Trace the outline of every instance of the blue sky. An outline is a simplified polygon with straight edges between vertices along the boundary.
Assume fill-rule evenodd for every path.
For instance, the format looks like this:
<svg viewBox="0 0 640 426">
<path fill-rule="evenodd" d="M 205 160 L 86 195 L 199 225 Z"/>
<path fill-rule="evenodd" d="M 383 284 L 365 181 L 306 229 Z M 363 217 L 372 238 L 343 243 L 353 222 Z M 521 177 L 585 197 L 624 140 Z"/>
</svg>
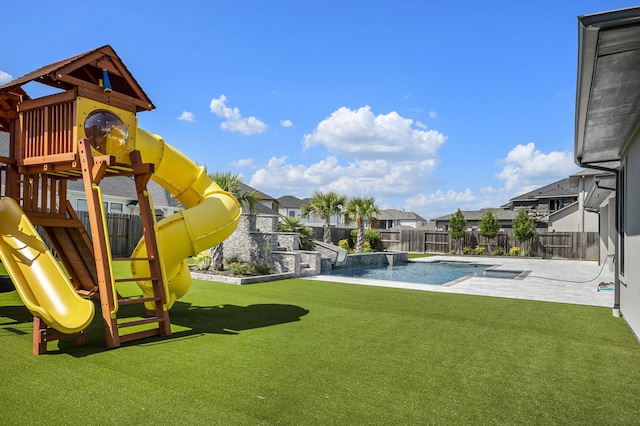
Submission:
<svg viewBox="0 0 640 426">
<path fill-rule="evenodd" d="M 63 2 L 16 0 L 3 7 L 3 53 L 0 59 L 0 84 L 50 63 L 105 45 L 111 45 L 158 108 L 139 114 L 139 127 L 157 134 L 210 171 L 241 173 L 246 183 L 274 197 L 293 195 L 304 199 L 316 191 L 336 190 L 349 196 L 374 196 L 380 208 L 406 209 L 429 219 L 456 211 L 500 206 L 515 196 L 577 172 L 573 159 L 574 115 L 577 60 L 577 16 L 635 5 L 632 1 L 540 0 L 533 2 L 503 1 L 430 1 L 426 0 L 312 1 L 156 1 Z"/>
</svg>

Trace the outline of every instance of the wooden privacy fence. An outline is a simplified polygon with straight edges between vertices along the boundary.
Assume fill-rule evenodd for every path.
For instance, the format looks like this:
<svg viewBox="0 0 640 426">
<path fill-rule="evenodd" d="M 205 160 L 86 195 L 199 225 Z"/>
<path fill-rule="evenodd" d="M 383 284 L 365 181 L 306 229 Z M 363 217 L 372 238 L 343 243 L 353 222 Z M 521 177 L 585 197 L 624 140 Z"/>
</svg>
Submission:
<svg viewBox="0 0 640 426">
<path fill-rule="evenodd" d="M 143 234 L 141 217 L 137 215 L 107 213 L 106 215 L 107 225 L 111 247 L 111 253 L 113 257 L 129 257 Z M 77 214 L 79 219 L 91 237 L 91 232 L 88 212 L 78 210 Z"/>
<path fill-rule="evenodd" d="M 461 244 L 457 241 L 452 241 L 446 231 L 414 231 L 418 232 L 424 232 L 424 252 L 446 253 L 466 247 L 475 248 L 479 246 L 484 248 L 486 253 L 490 253 L 498 247 L 502 247 L 507 254 L 512 247 L 520 247 L 534 257 L 566 259 L 598 260 L 599 233 L 595 232 L 538 232 L 531 242 L 521 243 L 516 240 L 511 230 L 504 230 L 494 239 L 490 239 L 480 236 L 477 230 L 467 233 Z"/>
<path fill-rule="evenodd" d="M 535 238 L 530 243 L 522 244 L 516 241 L 511 230 L 503 230 L 493 241 L 481 236 L 477 231 L 467 232 L 462 244 L 451 240 L 446 231 L 431 231 L 408 229 L 399 230 L 377 230 L 380 234 L 380 250 L 437 253 L 448 254 L 463 247 L 474 248 L 478 246 L 485 248 L 485 253 L 490 253 L 498 246 L 502 247 L 507 254 L 511 247 L 522 247 L 524 251 L 529 251 L 531 256 L 545 258 L 598 260 L 599 233 L 595 232 L 538 232 Z M 106 214 L 112 257 L 129 257 L 143 234 L 141 218 L 137 215 L 115 214 Z M 350 233 L 353 228 L 332 228 L 332 242 L 337 245 L 340 240 L 345 239 L 350 240 Z M 91 236 L 88 212 L 78 211 L 78 216 Z M 312 227 L 314 239 L 322 240 L 323 227 Z"/>
<path fill-rule="evenodd" d="M 464 247 L 476 248 L 478 246 L 485 248 L 485 253 L 489 254 L 499 246 L 503 248 L 507 254 L 512 247 L 520 247 L 534 257 L 566 259 L 598 260 L 599 234 L 595 232 L 538 232 L 532 241 L 527 243 L 521 243 L 516 240 L 511 229 L 504 230 L 494 239 L 490 239 L 480 236 L 478 231 L 468 231 L 462 242 L 452 241 L 447 231 L 430 231 L 410 229 L 400 229 L 398 230 L 377 230 L 380 234 L 380 250 L 435 253 L 448 254 L 453 250 L 460 250 Z M 337 245 L 341 239 L 349 239 L 352 228 L 332 228 L 332 243 Z M 312 227 L 315 239 L 322 240 L 322 227 Z"/>
</svg>

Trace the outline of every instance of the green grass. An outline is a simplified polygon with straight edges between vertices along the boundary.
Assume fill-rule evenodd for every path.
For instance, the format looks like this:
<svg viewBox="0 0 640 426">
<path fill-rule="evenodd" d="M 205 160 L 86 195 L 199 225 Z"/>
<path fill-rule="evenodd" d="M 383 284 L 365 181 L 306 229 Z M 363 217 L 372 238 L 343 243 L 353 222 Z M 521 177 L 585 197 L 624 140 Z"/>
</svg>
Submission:
<svg viewBox="0 0 640 426">
<path fill-rule="evenodd" d="M 49 355 L 31 355 L 31 318 L 15 292 L 0 294 L 0 402 L 0 424 L 222 424 L 226 425 L 271 424 L 305 425 L 368 424 L 390 425 L 421 424 L 637 424 L 640 413 L 640 345 L 622 319 L 612 317 L 610 309 L 550 303 L 381 288 L 293 279 L 249 286 L 236 286 L 194 280 L 192 290 L 171 309 L 173 336 L 134 342 L 110 351 L 99 345 L 103 335 L 99 314 L 93 322 L 85 347 L 75 348 L 67 341 L 49 344 Z"/>
<path fill-rule="evenodd" d="M 415 258 L 430 257 L 434 256 L 438 256 L 438 254 L 424 253 L 408 253 L 408 258 L 410 259 Z"/>
</svg>

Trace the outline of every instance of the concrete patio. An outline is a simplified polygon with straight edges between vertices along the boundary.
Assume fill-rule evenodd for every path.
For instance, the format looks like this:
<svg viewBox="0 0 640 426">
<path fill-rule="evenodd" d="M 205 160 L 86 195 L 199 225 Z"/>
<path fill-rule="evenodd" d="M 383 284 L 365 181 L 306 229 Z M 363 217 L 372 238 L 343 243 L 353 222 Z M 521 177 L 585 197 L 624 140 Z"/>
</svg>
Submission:
<svg viewBox="0 0 640 426">
<path fill-rule="evenodd" d="M 469 262 L 495 265 L 497 270 L 526 271 L 530 273 L 523 279 L 514 279 L 473 277 L 460 279 L 443 285 L 436 285 L 354 278 L 329 275 L 317 275 L 305 278 L 312 280 L 338 282 L 344 283 L 452 293 L 498 297 L 533 300 L 594 306 L 613 307 L 614 290 L 597 290 L 600 283 L 609 283 L 614 281 L 613 273 L 609 272 L 610 258 L 603 267 L 594 261 L 553 260 L 536 258 L 435 256 L 431 257 L 412 259 L 417 262 L 431 262 L 442 261 Z"/>
</svg>

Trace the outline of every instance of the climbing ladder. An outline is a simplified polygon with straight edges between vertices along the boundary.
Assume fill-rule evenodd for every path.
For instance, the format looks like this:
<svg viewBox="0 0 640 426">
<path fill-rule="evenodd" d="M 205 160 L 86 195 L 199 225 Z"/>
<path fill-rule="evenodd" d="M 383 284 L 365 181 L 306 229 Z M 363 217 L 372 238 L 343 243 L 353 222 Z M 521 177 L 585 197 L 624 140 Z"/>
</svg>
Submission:
<svg viewBox="0 0 640 426">
<path fill-rule="evenodd" d="M 115 163 L 114 157 L 110 156 L 93 157 L 87 139 L 78 142 L 81 167 L 89 214 L 95 259 L 97 282 L 101 310 L 105 331 L 106 347 L 114 348 L 125 342 L 157 335 L 167 336 L 171 334 L 170 323 L 167 305 L 167 299 L 160 256 L 154 230 L 155 221 L 146 187 L 153 171 L 153 165 L 142 163 L 139 152 L 135 151 L 131 153 L 132 164 L 123 166 Z M 111 264 L 113 260 L 111 256 L 101 193 L 98 184 L 109 168 L 119 170 L 123 174 L 129 174 L 134 177 L 147 253 L 147 258 L 121 259 L 121 261 L 137 261 L 148 262 L 150 275 L 146 277 L 114 278 Z M 153 297 L 120 298 L 116 289 L 117 282 L 149 281 L 153 290 Z M 117 317 L 118 306 L 132 304 L 150 304 L 155 307 L 146 318 L 128 321 L 119 321 Z M 127 334 L 120 334 L 122 329 L 156 322 L 158 327 Z"/>
</svg>

